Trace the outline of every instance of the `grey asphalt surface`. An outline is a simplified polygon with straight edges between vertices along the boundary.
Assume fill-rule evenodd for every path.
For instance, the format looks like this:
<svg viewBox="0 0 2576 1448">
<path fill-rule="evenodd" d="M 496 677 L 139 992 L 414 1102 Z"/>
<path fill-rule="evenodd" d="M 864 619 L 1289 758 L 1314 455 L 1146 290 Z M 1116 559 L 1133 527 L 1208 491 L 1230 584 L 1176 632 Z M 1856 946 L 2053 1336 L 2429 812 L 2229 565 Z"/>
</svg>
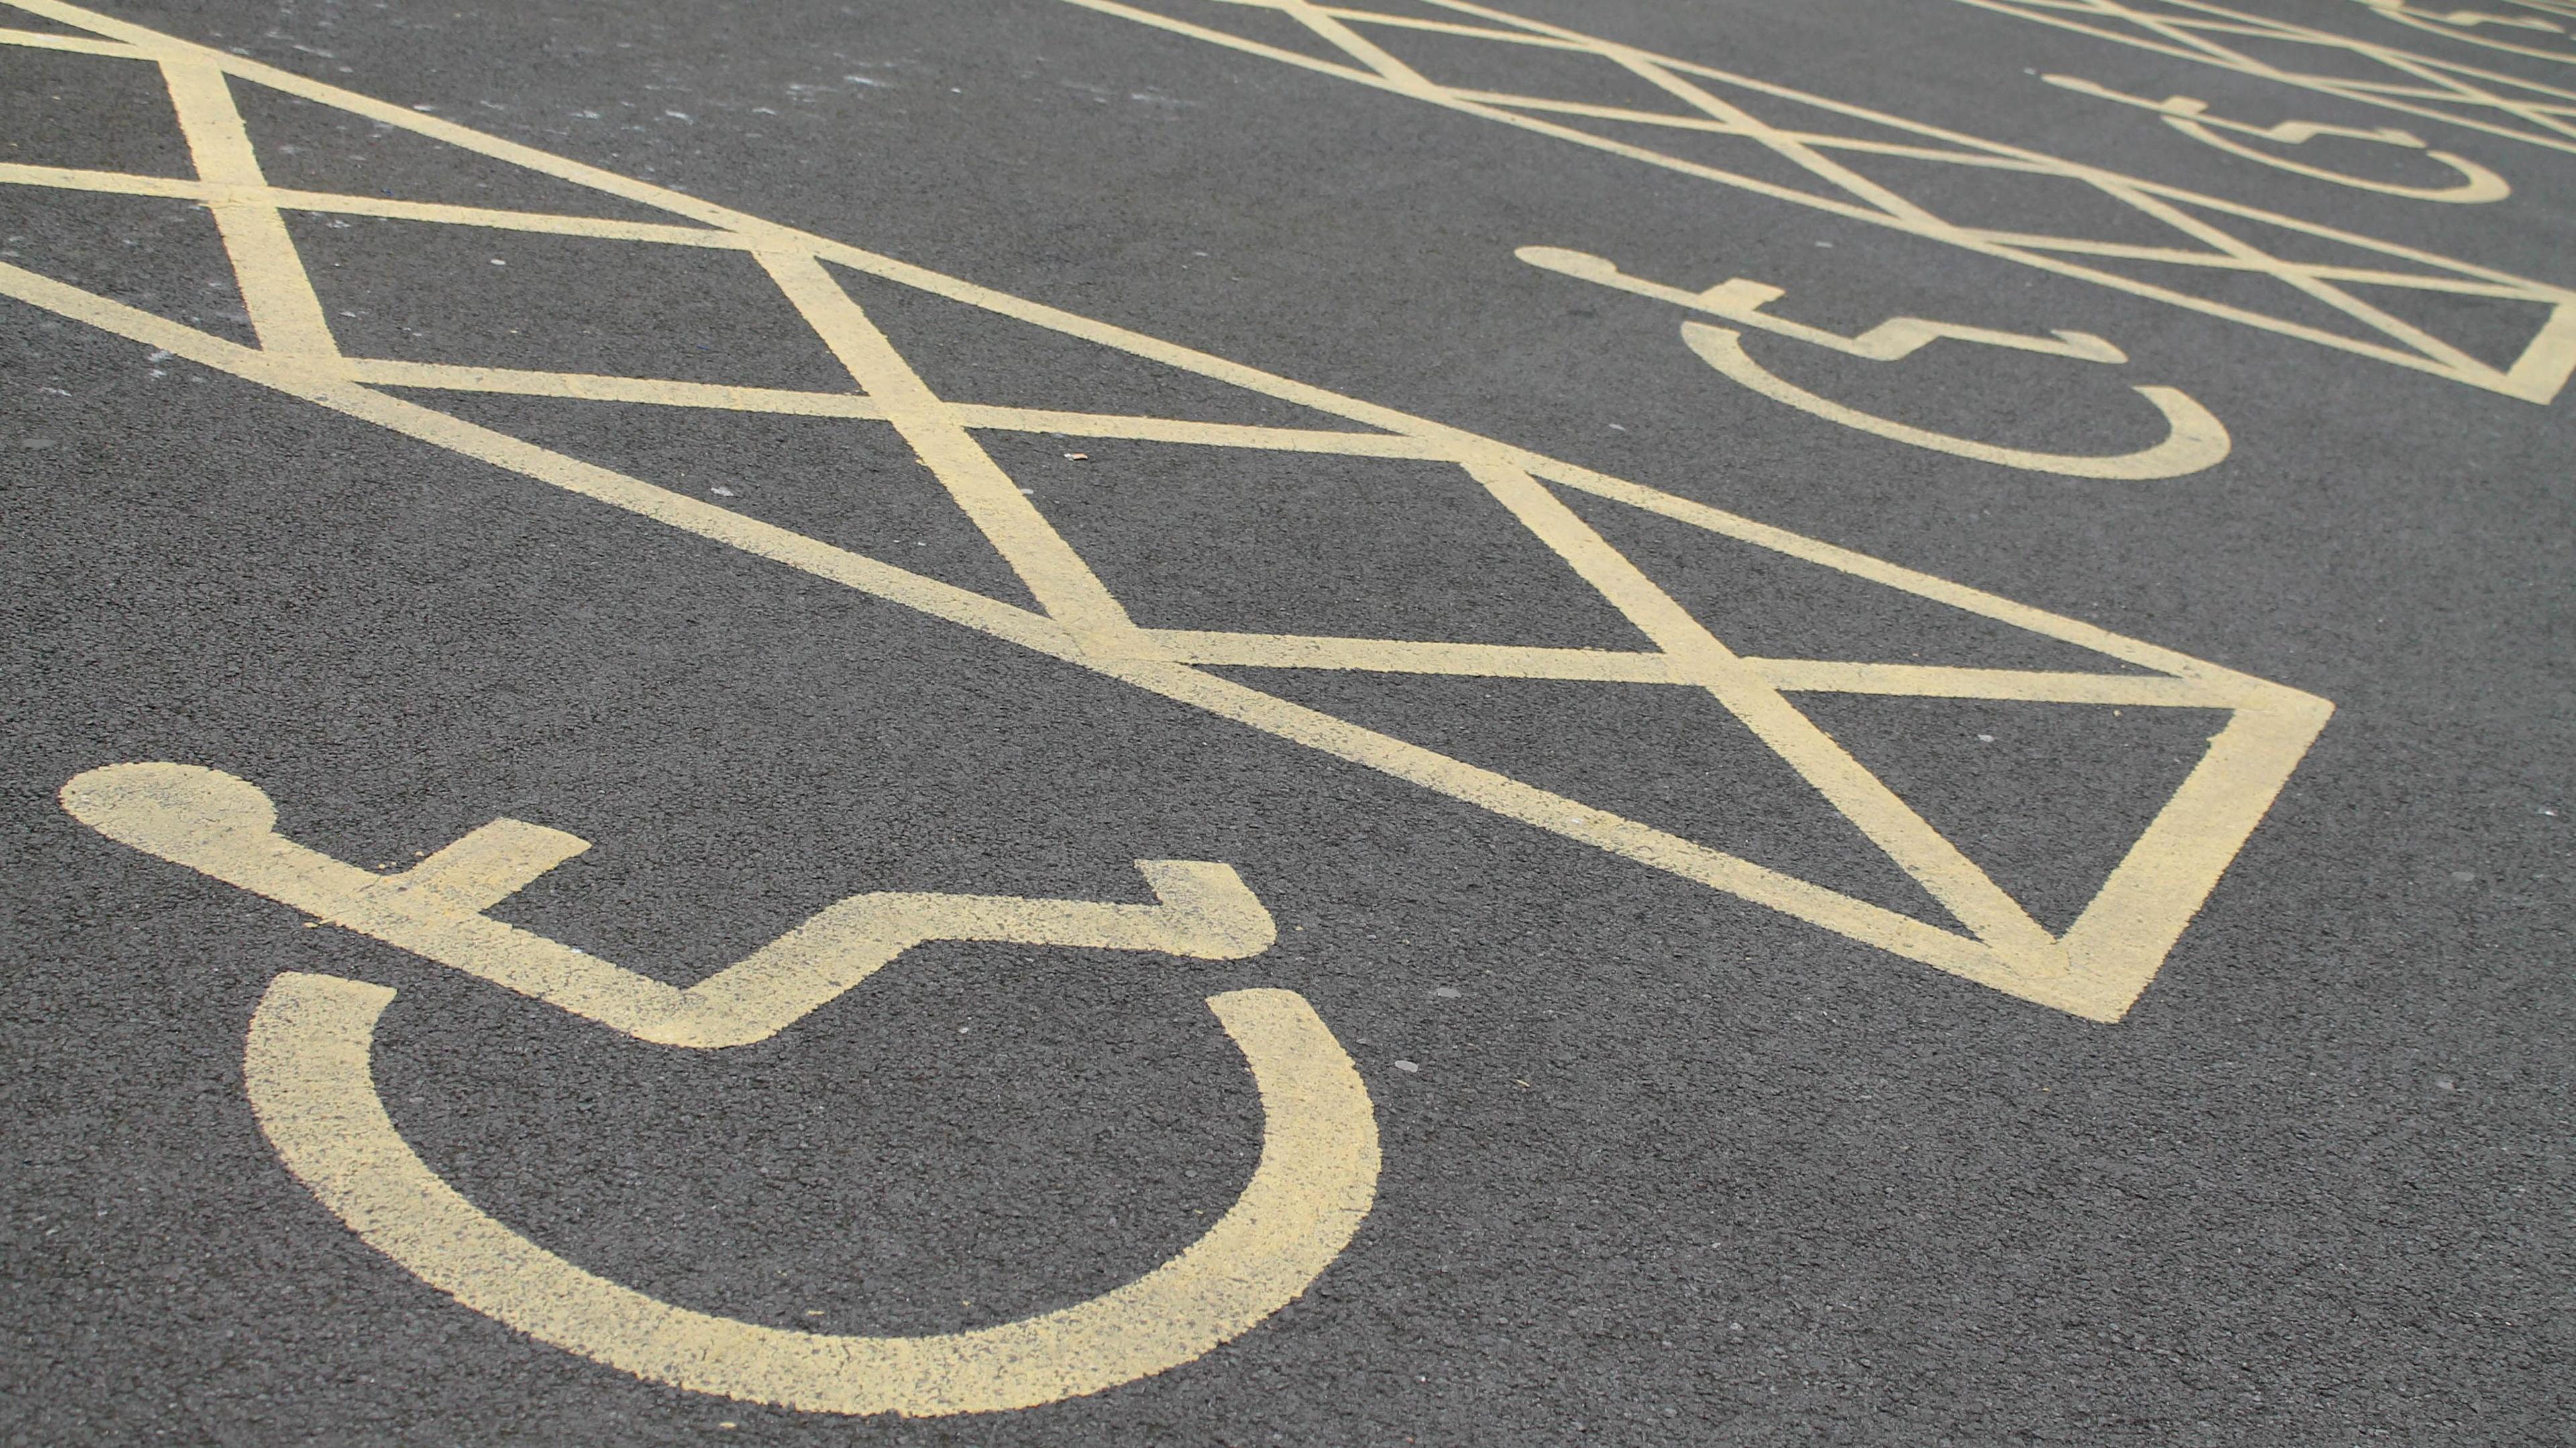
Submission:
<svg viewBox="0 0 2576 1448">
<path fill-rule="evenodd" d="M 8 1444 L 2551 1444 L 2576 1420 L 2570 461 L 2565 400 L 2543 407 L 1736 192 L 1056 3 L 118 4 L 118 16 L 1003 289 L 1498 437 L 2333 699 L 2339 712 L 2131 1016 L 2115 1027 L 2028 1004 L 1109 681 L 22 307 L 0 310 L 0 1441 Z M 1088 1398 L 1013 1414 L 926 1422 L 805 1415 L 645 1385 L 454 1304 L 359 1242 L 278 1164 L 242 1095 L 242 1036 L 252 1004 L 281 970 L 366 978 L 401 992 L 383 1027 L 378 1083 L 425 1158 L 502 1219 L 586 1266 L 676 1302 L 779 1325 L 921 1334 L 1005 1321 L 1107 1290 L 1190 1242 L 1247 1179 L 1260 1109 L 1201 1001 L 1247 985 L 1306 994 L 1356 1059 L 1377 1104 L 1385 1167 L 1353 1246 L 1300 1302 L 1193 1364 Z M 1136 899 L 1138 858 L 1230 861 L 1271 906 L 1282 940 L 1230 964 L 935 944 L 761 1046 L 693 1056 L 613 1036 L 115 844 L 68 819 L 63 781 L 100 763 L 173 758 L 261 783 L 298 839 L 365 864 L 441 845 L 497 814 L 596 843 L 498 913 L 676 982 L 862 888 Z M 2265 120 L 2385 115 L 1927 0 L 1532 1 L 1527 14 L 2563 284 L 2576 271 L 2576 156 L 2405 120 L 2506 174 L 2513 198 L 2433 207 L 2269 172 L 2025 72 L 2189 95 Z M 1497 640 L 1619 646 L 1622 626 L 1571 582 L 1527 582 L 1507 566 L 1527 541 L 1397 464 L 1313 465 L 1118 443 L 1075 462 L 1044 437 L 992 444 L 1148 624 L 1422 637 L 1463 614 Z M 1757 276 L 1789 291 L 1781 311 L 1846 331 L 1901 313 L 2110 338 L 2227 420 L 2234 452 L 2207 473 L 2155 483 L 2070 482 L 1839 429 L 1719 378 L 1674 339 L 1670 309 L 1535 270 L 1525 244 L 1615 257 L 1664 280 Z M 352 351 L 833 387 L 830 359 L 745 274 L 600 267 L 576 243 L 297 224 Z M 1877 900 L 1910 887 L 1751 744 L 1669 690 L 1317 674 L 1290 695 Z M 2062 926 L 2180 776 L 2212 720 L 2159 712 L 1834 697 L 1813 713 Z M 817 423 L 465 398 L 460 413 L 976 588 L 1016 586 L 900 454 L 850 456 Z M 1804 384 L 1891 415 L 2006 442 L 2141 446 L 2153 436 L 2127 380 L 1966 352 L 1892 368 L 1762 353 Z M 2051 664 L 1948 624 L 1600 515 L 1739 649 L 1781 657 L 1954 647 L 1976 662 Z M 194 298 L 205 326 L 245 338 L 210 234 L 154 231 L 139 202 L 0 187 L 16 263 L 116 295 Z M 982 401 L 1186 412 L 1190 387 L 980 319 L 859 290 L 933 383 Z M 79 57 L 5 53 L 8 159 L 184 170 L 150 96 L 83 83 Z M 272 180 L 512 204 L 516 177 L 277 106 Z M 2571 69 L 2445 45 L 2355 6 L 2247 0 L 2265 11 L 2567 84 Z M 2489 355 L 2518 347 L 2533 314 L 2459 301 L 2424 313 Z"/>
</svg>

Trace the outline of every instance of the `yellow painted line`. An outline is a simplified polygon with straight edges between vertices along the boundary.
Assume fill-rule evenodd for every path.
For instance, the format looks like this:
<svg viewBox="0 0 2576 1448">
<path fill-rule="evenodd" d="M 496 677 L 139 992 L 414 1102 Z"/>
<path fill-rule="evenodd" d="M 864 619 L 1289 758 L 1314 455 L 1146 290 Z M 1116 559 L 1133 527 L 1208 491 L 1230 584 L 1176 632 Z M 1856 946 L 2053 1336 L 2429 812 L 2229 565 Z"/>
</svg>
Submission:
<svg viewBox="0 0 2576 1448">
<path fill-rule="evenodd" d="M 2545 148 L 2576 153 L 2576 134 L 2561 117 L 2576 119 L 2576 94 L 2520 77 L 2417 54 L 2323 30 L 2208 4 L 2176 6 L 2223 19 L 2182 28 L 2126 6 L 2095 0 L 1959 0 L 1980 9 L 2339 98 L 2437 120 Z M 2434 79 L 2436 84 L 2414 87 L 2366 80 L 2322 69 L 2312 72 L 2288 70 L 2208 37 L 2229 34 L 2300 48 L 2343 53 L 2384 64 L 2399 72 Z M 2538 135 L 2471 114 L 2406 102 L 2411 99 L 2500 112 L 2557 133 Z M 2080 14 L 2134 24 L 2159 40 L 2084 22 Z M 2520 102 L 2489 87 L 2501 87 L 2537 98 Z"/>
<path fill-rule="evenodd" d="M 2303 756 L 2333 712 L 2325 701 L 2285 690 L 2260 706 L 2239 709 L 2183 784 L 2123 858 L 2062 940 L 2078 981 L 2097 993 L 2100 1011 L 2124 1012 L 2152 978 L 2188 923 L 2169 908 L 2175 898 L 2204 900 L 2265 815 L 2287 779 L 2280 762 Z"/>
<path fill-rule="evenodd" d="M 830 393 L 609 375 L 415 362 L 395 359 L 350 358 L 343 371 L 350 380 L 380 386 L 560 397 L 571 399 L 798 415 L 885 420 L 889 413 L 881 401 L 853 393 Z M 1265 426 L 951 402 L 947 411 L 966 428 L 1397 459 L 1451 460 L 1451 450 L 1434 440 L 1396 434 Z"/>
<path fill-rule="evenodd" d="M 1202 959 L 1235 960 L 1266 951 L 1276 938 L 1272 920 L 1230 867 L 1206 861 L 1137 861 L 1159 903 L 1144 905 L 880 891 L 839 901 L 745 959 L 683 989 L 485 915 L 487 908 L 589 846 L 577 837 L 507 818 L 485 826 L 406 872 L 384 876 L 345 863 L 277 835 L 274 805 L 255 785 L 219 771 L 165 762 L 104 766 L 75 778 L 60 792 L 64 809 L 105 836 L 635 1037 L 663 1045 L 715 1050 L 764 1040 L 849 991 L 904 952 L 931 940 L 989 941 L 1163 953 Z"/>
<path fill-rule="evenodd" d="M 1672 684 L 1689 682 L 1662 653 L 1464 643 L 1242 633 L 1196 630 L 1152 630 L 1150 635 L 1165 655 L 1178 662 L 1209 665 L 1344 670 L 1468 676 Z"/>
<path fill-rule="evenodd" d="M 2118 481 L 2152 481 L 2187 475 L 2222 462 L 2232 449 L 2232 439 L 2221 421 L 2185 392 L 2163 385 L 2137 385 L 2131 389 L 2161 414 L 2167 435 L 2148 447 L 2115 455 L 2060 453 L 2006 447 L 1913 426 L 1863 412 L 1791 384 L 1755 362 L 1743 348 L 1738 331 L 1687 320 L 1680 327 L 1686 344 L 1705 362 L 1740 385 L 1783 404 L 1856 430 L 1902 443 L 2013 468 L 2083 478 Z"/>
<path fill-rule="evenodd" d="M 1400 434 L 1264 426 L 958 403 L 951 405 L 956 418 L 969 427 L 1094 438 L 1145 441 L 1373 458 L 1455 461 L 1455 450 L 1435 438 Z"/>
<path fill-rule="evenodd" d="M 8 46 L 91 54 L 120 58 L 141 58 L 132 46 L 91 36 L 69 36 L 11 28 L 0 28 L 0 46 Z"/>
<path fill-rule="evenodd" d="M 756 254 L 783 291 L 866 391 L 886 407 L 888 420 L 1030 588 L 1047 612 L 1081 639 L 1122 640 L 1137 633 L 1125 610 L 1076 552 L 1050 526 L 1013 479 L 992 461 L 948 403 L 937 396 L 811 254 L 764 250 Z"/>
<path fill-rule="evenodd" d="M 244 304 L 265 351 L 326 357 L 337 352 L 325 314 L 276 208 L 256 199 L 225 199 L 211 204 L 236 274 Z M 168 59 L 161 64 L 171 99 L 201 179 L 215 185 L 264 190 L 266 182 L 220 68 L 184 59 Z"/>
<path fill-rule="evenodd" d="M 204 200 L 221 189 L 191 178 L 162 177 L 74 168 L 64 168 L 0 162 L 0 183 L 84 191 L 193 200 Z"/>
<path fill-rule="evenodd" d="M 1524 470 L 1470 463 L 1469 471 L 1671 658 L 1675 668 L 1704 688 L 2016 971 L 2049 974 L 2060 966 L 2054 942 L 2022 908 L 1836 741 L 1821 730 L 1553 494 Z"/>
<path fill-rule="evenodd" d="M 570 216 L 280 188 L 263 188 L 255 198 L 278 209 L 510 231 L 638 242 L 706 249 L 749 250 L 753 243 L 746 237 L 709 227 L 583 216 Z M 231 194 L 250 196 L 246 189 Z"/>
<path fill-rule="evenodd" d="M 2175 708 L 2239 708 L 2250 700 L 2247 691 L 2169 677 L 1878 663 L 1769 659 L 1746 660 L 1776 688 L 1786 691 Z"/>
<path fill-rule="evenodd" d="M 2083 952 L 2069 955 L 1904 806 L 1792 708 L 1782 693 L 1808 688 L 2297 711 L 2323 702 L 2184 655 L 1485 438 L 772 223 L 46 0 L 20 0 L 29 8 L 91 26 L 179 67 L 206 66 L 724 231 L 752 250 L 870 395 L 721 387 L 657 379 L 437 366 L 243 347 L 15 267 L 0 267 L 0 292 L 357 418 L 1112 677 L 1297 744 L 1678 875 L 2023 998 L 2099 1019 L 2115 1019 L 2148 979 L 2104 952 L 2110 974 L 2081 980 Z M 1818 804 L 1854 818 L 1985 938 L 1956 934 L 1156 655 L 1175 644 L 1189 658 L 1319 647 L 1309 642 L 1136 629 L 1075 554 L 971 439 L 983 426 L 1366 456 L 1427 457 L 1465 466 L 1516 504 L 1518 517 L 1649 628 L 1657 652 L 1538 651 L 1519 657 L 1457 645 L 1445 662 L 1401 640 L 1330 644 L 1349 666 L 1475 672 L 1516 667 L 1531 677 L 1658 669 L 1764 721 L 1758 732 L 1821 786 Z M 1019 608 L 554 452 L 377 390 L 370 382 L 901 421 L 907 441 L 942 473 L 1060 618 Z M 2155 670 L 2158 680 L 1815 661 L 1755 661 L 1734 657 L 1534 480 L 1612 500 Z M 1366 432 L 1271 428 L 970 405 L 933 394 L 823 269 L 824 261 L 1340 418 Z M 2216 858 L 2180 862 L 2132 892 L 2130 906 L 2179 931 L 2234 846 Z M 2212 797 L 2265 776 L 2275 790 L 2304 750 L 2278 731 L 2243 733 Z M 2170 834 L 2195 849 L 2219 850 L 2227 832 L 2200 828 Z"/>
<path fill-rule="evenodd" d="M 1372 1105 L 1356 1070 L 1304 999 L 1283 990 L 1238 990 L 1209 998 L 1209 1006 L 1244 1056 L 1260 1094 L 1265 1117 L 1261 1161 L 1234 1207 L 1182 1254 L 1121 1287 L 1074 1306 L 993 1327 L 920 1337 L 841 1335 L 774 1328 L 669 1304 L 579 1268 L 486 1213 L 438 1176 L 405 1142 L 384 1109 L 370 1072 L 374 1027 L 395 992 L 362 982 L 291 972 L 277 976 L 252 1017 L 244 1066 L 247 1091 L 260 1125 L 289 1169 L 360 1238 L 457 1301 L 540 1340 L 658 1383 L 806 1411 L 923 1416 L 1005 1411 L 1097 1392 L 1186 1363 L 1248 1330 L 1301 1294 L 1349 1243 L 1372 1204 L 1381 1159 Z"/>
<path fill-rule="evenodd" d="M 882 402 L 854 393 L 830 393 L 595 374 L 430 363 L 378 358 L 349 358 L 342 371 L 349 380 L 366 384 L 435 390 L 557 397 L 569 399 L 781 414 L 883 420 L 887 414 Z"/>
<path fill-rule="evenodd" d="M 706 227 L 560 215 L 234 183 L 0 162 L 0 183 L 256 206 L 274 210 L 370 217 L 472 227 L 719 249 L 748 250 L 753 243 L 738 234 Z"/>
<path fill-rule="evenodd" d="M 2537 403 L 2552 401 L 2576 367 L 2576 345 L 2563 348 L 2554 329 L 2533 339 L 2543 354 L 2500 369 L 2480 363 L 2394 314 L 2338 291 L 2312 266 L 2283 259 L 2230 235 L 2219 251 L 2244 269 L 2268 274 L 2340 310 L 2388 342 L 2350 336 L 2274 314 L 2080 264 L 2074 247 L 2015 244 L 2006 233 L 1947 218 L 1821 154 L 1830 147 L 1809 129 L 1768 126 L 1737 105 L 1683 79 L 1692 76 L 1989 156 L 2081 184 L 2203 240 L 2208 223 L 2181 224 L 2169 208 L 2147 208 L 2140 199 L 2152 197 L 2442 269 L 2509 288 L 2513 298 L 2556 310 L 2576 302 L 2574 290 L 2276 213 L 1924 124 L 1671 56 L 1656 54 L 1465 0 L 1432 0 L 1442 9 L 1588 50 L 1660 84 L 1713 116 L 1729 130 L 1760 140 L 1832 186 L 1835 195 L 1800 190 L 1627 141 L 1551 122 L 1531 112 L 1564 107 L 1547 97 L 1437 86 L 1322 61 L 1113 0 L 1065 0 L 1083 8 L 1425 102 L 1624 158 L 1862 223 L 1890 228 L 2124 293 Z"/>
<path fill-rule="evenodd" d="M 1697 686 L 1697 681 L 1662 653 L 1573 648 L 1184 630 L 1149 630 L 1164 654 L 1176 662 L 1209 665 Z M 1779 691 L 2158 707 L 2234 709 L 2252 701 L 2245 692 L 2162 675 L 2131 675 L 1755 657 L 1745 656 L 1742 663 Z"/>
</svg>

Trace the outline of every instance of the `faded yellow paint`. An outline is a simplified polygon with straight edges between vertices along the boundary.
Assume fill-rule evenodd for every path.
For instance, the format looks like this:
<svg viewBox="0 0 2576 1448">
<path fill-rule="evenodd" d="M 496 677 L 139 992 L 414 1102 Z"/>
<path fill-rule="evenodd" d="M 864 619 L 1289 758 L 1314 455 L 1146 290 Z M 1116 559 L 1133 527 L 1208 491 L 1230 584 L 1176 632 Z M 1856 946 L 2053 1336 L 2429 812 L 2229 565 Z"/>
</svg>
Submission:
<svg viewBox="0 0 2576 1448">
<path fill-rule="evenodd" d="M 0 183 L 193 199 L 255 215 L 286 209 L 396 216 L 433 223 L 750 253 L 852 375 L 853 391 L 818 392 L 348 356 L 293 321 L 304 265 L 281 227 L 226 230 L 244 286 L 276 300 L 252 348 L 15 266 L 0 265 L 0 294 L 765 560 L 879 597 L 1508 818 L 1732 894 L 1882 949 L 2049 1007 L 2105 1022 L 2124 1015 L 2302 755 L 2331 707 L 2307 694 L 1533 452 L 1046 306 L 50 0 L 8 1 L 96 36 L 99 45 L 195 89 L 191 105 L 220 122 L 219 89 L 256 84 L 664 213 L 664 224 L 271 189 L 253 179 L 221 125 L 196 129 L 200 174 L 184 180 L 26 166 L 0 167 Z M 1144 628 L 976 438 L 983 431 L 1039 432 L 1332 457 L 1399 458 L 1452 465 L 1636 628 L 1643 647 L 1582 649 Z M 1958 928 L 1903 914 L 1220 676 L 1216 665 L 1653 683 L 1695 689 L 1752 730 L 1814 788 L 1813 808 L 1848 819 L 1914 879 Z M 2054 940 L 1977 864 L 1803 713 L 1794 698 L 1833 692 L 2228 710 L 2234 719 L 2073 926 Z M 472 423 L 384 387 L 581 398 L 643 406 L 765 412 L 891 424 L 1028 586 L 1037 608 L 1001 601 Z M 1578 492 L 2098 654 L 2128 668 L 2094 672 L 1939 667 L 1877 659 L 1760 659 L 1741 656 L 1563 503 Z M 834 266 L 1314 411 L 1327 426 L 1268 427 L 970 403 L 937 395 L 832 277 Z M 1849 339 L 1769 315 L 1770 290 L 1739 279 L 1688 297 L 1730 320 L 1862 357 L 1903 357 L 1941 340 L 2015 347 L 2078 362 L 2117 362 L 2117 348 L 2084 332 L 2035 337 L 1901 317 Z M 402 886 L 368 885 L 365 901 L 469 902 L 537 866 L 562 837 L 503 833 Z M 514 985 L 604 1011 L 624 987 L 557 961 Z M 2177 445 L 2217 446 L 2176 395 L 2141 389 L 2170 418 Z M 1748 125 L 1697 82 L 1696 116 L 1710 125 Z M 1562 31 L 1522 29 L 1515 43 L 1582 49 Z M 1765 137 L 1787 155 L 1836 148 L 1825 138 Z M 448 914 L 418 939 L 435 954 L 439 930 L 486 931 Z M 1413 86 L 1398 70 L 1377 68 L 1371 81 Z"/>
</svg>

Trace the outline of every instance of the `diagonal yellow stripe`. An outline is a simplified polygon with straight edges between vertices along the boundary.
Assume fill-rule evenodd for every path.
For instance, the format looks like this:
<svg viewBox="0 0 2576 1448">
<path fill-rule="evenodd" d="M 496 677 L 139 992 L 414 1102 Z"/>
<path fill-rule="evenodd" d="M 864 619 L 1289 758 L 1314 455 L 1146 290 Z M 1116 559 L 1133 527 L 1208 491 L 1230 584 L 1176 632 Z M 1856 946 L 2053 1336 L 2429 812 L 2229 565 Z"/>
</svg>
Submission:
<svg viewBox="0 0 2576 1448">
<path fill-rule="evenodd" d="M 1561 556 L 1672 660 L 1675 671 L 1705 689 L 1956 917 L 2014 968 L 2037 975 L 2063 972 L 2063 957 L 2052 938 L 1978 867 L 1764 679 L 1526 471 L 1481 461 L 1468 468 L 1532 532 Z"/>
<path fill-rule="evenodd" d="M 892 344 L 810 253 L 762 250 L 757 259 L 863 388 L 885 408 L 884 414 L 1055 619 L 1076 633 L 1122 652 L 1134 653 L 1136 629 L 1117 600 L 974 438 L 955 412 L 925 384 Z"/>
<path fill-rule="evenodd" d="M 326 357 L 338 352 L 323 310 L 276 206 L 254 197 L 225 195 L 211 203 L 249 315 L 265 350 Z M 175 58 L 162 61 L 168 92 L 201 179 L 218 187 L 241 187 L 255 193 L 265 188 L 265 180 L 222 71 L 211 65 Z"/>
</svg>

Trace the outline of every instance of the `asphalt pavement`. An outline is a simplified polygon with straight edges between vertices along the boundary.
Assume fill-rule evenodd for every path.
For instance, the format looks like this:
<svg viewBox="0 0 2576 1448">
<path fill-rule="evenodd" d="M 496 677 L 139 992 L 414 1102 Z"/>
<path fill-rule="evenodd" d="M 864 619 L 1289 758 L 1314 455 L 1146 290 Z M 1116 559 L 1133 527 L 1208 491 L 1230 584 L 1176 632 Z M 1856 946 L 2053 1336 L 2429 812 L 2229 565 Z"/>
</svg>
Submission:
<svg viewBox="0 0 2576 1448">
<path fill-rule="evenodd" d="M 1356 1 L 1351 9 L 1193 0 L 45 4 L 12 0 L 0 84 L 0 882 L 0 1444 L 1246 1444 L 2547 1445 L 2576 1423 L 2571 816 L 2576 816 L 2576 12 L 2514 0 L 2482 20 L 2350 0 L 2042 6 L 2034 0 Z M 741 1045 L 689 1050 L 616 1012 L 805 941 L 778 979 L 830 981 Z M 215 816 L 210 770 L 256 786 L 277 822 Z M 807 926 L 861 896 L 926 926 Z M 1217 869 L 1205 909 L 1139 861 Z M 1220 1002 L 1286 1011 L 1266 1037 Z"/>
</svg>

